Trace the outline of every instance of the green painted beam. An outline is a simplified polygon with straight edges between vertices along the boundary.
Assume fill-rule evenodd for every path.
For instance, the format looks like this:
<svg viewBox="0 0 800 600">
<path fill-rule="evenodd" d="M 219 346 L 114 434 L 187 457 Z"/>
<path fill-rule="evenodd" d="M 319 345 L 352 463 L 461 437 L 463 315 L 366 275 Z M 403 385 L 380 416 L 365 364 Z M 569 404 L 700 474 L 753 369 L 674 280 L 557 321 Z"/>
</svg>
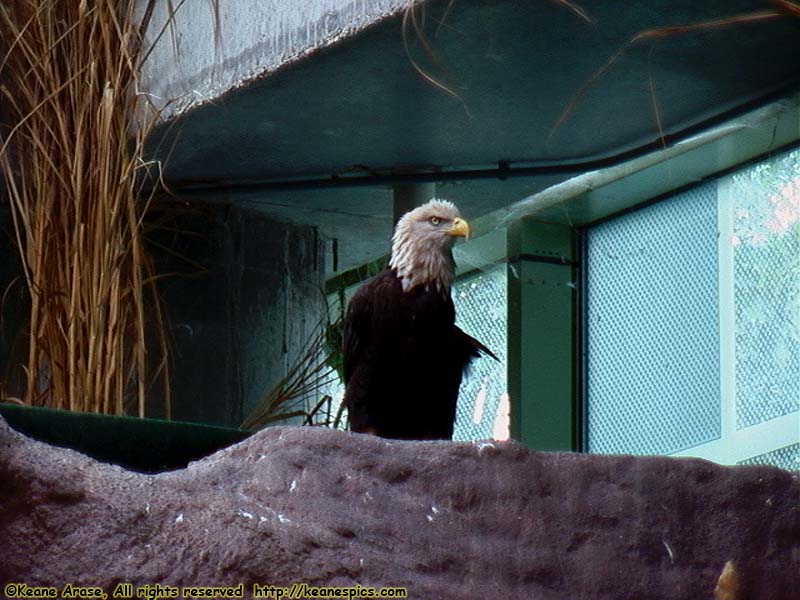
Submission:
<svg viewBox="0 0 800 600">
<path fill-rule="evenodd" d="M 667 147 L 603 169 L 589 171 L 535 193 L 504 208 L 496 210 L 475 220 L 473 228 L 477 236 L 501 223 L 513 222 L 521 218 L 534 218 L 538 221 L 567 224 L 575 227 L 588 225 L 685 186 L 691 185 L 752 160 L 792 147 L 800 141 L 800 95 L 796 92 L 780 100 L 714 127 Z"/>
<path fill-rule="evenodd" d="M 577 358 L 578 322 L 577 231 L 567 226 L 537 223 L 529 220 L 523 220 L 509 228 L 508 261 L 508 387 L 511 400 L 511 428 L 513 438 L 532 448 L 542 450 L 580 450 L 579 367 Z"/>
</svg>

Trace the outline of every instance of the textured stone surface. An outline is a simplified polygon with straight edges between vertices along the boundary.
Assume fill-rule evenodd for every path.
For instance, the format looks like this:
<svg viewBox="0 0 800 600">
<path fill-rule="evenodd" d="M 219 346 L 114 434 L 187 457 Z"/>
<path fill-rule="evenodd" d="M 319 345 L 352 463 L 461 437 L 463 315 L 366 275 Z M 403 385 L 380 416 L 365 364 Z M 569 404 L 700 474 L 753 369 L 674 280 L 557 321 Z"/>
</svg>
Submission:
<svg viewBox="0 0 800 600">
<path fill-rule="evenodd" d="M 800 485 L 797 475 L 767 467 L 719 467 L 699 460 L 531 452 L 514 443 L 399 442 L 317 428 L 273 428 L 179 471 L 147 476 L 102 464 L 80 454 L 33 441 L 10 429 L 0 418 L 0 582 L 23 581 L 31 585 L 93 584 L 109 587 L 117 583 L 191 585 L 252 583 L 332 585 L 408 586 L 410 598 L 596 598 L 709 599 L 725 563 L 732 559 L 741 577 L 744 599 L 788 599 L 800 589 Z"/>
<path fill-rule="evenodd" d="M 146 41 L 146 47 L 155 46 L 144 66 L 144 87 L 166 118 L 190 108 L 213 101 L 230 89 L 238 87 L 318 50 L 357 33 L 367 27 L 404 9 L 409 3 L 405 0 L 294 0 L 290 2 L 279 0 L 227 0 L 219 12 L 215 12 L 213 4 L 208 2 L 184 2 L 176 12 L 167 2 L 156 3 Z M 137 0 L 137 14 L 142 15 L 147 5 L 147 0 Z M 157 38 L 172 19 L 170 34 Z M 215 31 L 219 43 L 214 43 Z M 179 55 L 176 60 L 176 43 Z"/>
<path fill-rule="evenodd" d="M 324 245 L 316 229 L 273 220 L 251 210 L 227 204 L 203 204 L 196 201 L 189 210 L 166 206 L 165 213 L 170 219 L 165 226 L 150 233 L 151 238 L 161 246 L 153 246 L 158 273 L 168 274 L 158 283 L 167 311 L 173 363 L 171 368 L 173 419 L 237 427 L 274 386 L 285 377 L 287 367 L 301 355 L 326 309 L 320 290 L 324 285 L 324 270 L 320 260 Z"/>
</svg>

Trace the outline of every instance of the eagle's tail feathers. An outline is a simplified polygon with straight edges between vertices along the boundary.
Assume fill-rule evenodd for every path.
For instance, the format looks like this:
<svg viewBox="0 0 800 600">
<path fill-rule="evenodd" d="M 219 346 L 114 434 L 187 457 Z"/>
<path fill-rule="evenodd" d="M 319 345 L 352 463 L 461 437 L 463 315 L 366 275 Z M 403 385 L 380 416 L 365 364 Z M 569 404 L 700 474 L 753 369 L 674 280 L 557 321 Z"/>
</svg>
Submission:
<svg viewBox="0 0 800 600">
<path fill-rule="evenodd" d="M 482 353 L 491 357 L 499 362 L 499 358 L 486 346 L 482 343 L 459 328 L 455 327 L 457 335 L 462 338 L 465 343 L 469 348 L 469 355 L 474 358 L 480 357 Z"/>
</svg>

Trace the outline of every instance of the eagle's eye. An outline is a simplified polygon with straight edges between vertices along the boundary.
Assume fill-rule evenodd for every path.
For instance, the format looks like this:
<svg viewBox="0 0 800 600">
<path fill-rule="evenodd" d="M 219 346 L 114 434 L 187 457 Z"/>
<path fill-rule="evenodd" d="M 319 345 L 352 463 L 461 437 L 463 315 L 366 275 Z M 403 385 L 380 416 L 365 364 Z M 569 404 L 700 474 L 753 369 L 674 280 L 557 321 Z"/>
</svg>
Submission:
<svg viewBox="0 0 800 600">
<path fill-rule="evenodd" d="M 435 226 L 438 226 L 441 222 L 442 220 L 438 217 L 435 216 L 430 218 L 430 223 Z"/>
</svg>

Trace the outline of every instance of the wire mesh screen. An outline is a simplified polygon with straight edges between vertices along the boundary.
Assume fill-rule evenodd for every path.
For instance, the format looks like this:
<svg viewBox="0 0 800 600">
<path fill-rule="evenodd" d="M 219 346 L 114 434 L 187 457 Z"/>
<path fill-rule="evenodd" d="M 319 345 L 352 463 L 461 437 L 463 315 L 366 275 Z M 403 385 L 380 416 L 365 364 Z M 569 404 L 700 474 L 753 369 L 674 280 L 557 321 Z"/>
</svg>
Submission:
<svg viewBox="0 0 800 600">
<path fill-rule="evenodd" d="M 800 150 L 733 175 L 731 193 L 734 204 L 734 233 L 731 241 L 734 246 L 735 314 L 736 328 L 736 427 L 742 429 L 800 410 L 800 227 Z"/>
<path fill-rule="evenodd" d="M 454 435 L 454 440 L 507 439 L 509 434 L 508 415 L 509 409 L 506 391 L 507 287 L 505 265 L 498 265 L 460 279 L 454 284 L 453 297 L 457 313 L 457 324 L 466 332 L 479 340 L 497 355 L 499 362 L 487 356 L 474 360 L 462 382 L 459 397 Z"/>
<path fill-rule="evenodd" d="M 760 455 L 751 458 L 737 463 L 744 465 L 773 465 L 787 470 L 800 471 L 800 442 Z"/>
<path fill-rule="evenodd" d="M 588 346 L 588 445 L 591 452 L 620 452 L 638 454 L 667 454 L 720 437 L 720 426 L 716 186 L 708 184 L 594 227 L 588 233 L 586 330 Z"/>
</svg>

